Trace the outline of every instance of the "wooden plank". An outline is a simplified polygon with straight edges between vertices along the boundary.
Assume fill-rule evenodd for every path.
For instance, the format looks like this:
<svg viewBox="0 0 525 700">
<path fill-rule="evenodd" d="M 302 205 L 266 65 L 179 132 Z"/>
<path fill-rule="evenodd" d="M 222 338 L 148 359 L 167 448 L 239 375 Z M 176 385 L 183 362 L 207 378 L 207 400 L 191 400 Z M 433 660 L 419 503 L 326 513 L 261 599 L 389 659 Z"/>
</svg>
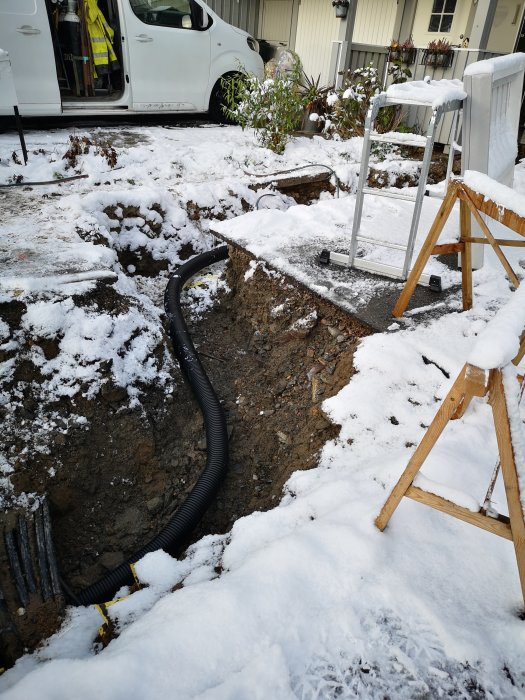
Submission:
<svg viewBox="0 0 525 700">
<path fill-rule="evenodd" d="M 432 250 L 431 255 L 437 255 L 453 253 L 459 253 L 463 252 L 464 248 L 464 244 L 461 242 L 457 242 L 459 243 L 441 244 L 435 245 Z"/>
<path fill-rule="evenodd" d="M 500 520 L 486 516 L 478 512 L 473 512 L 441 497 L 414 486 L 410 486 L 405 495 L 411 499 L 440 511 L 499 536 L 512 541 L 512 533 L 510 524 Z"/>
<path fill-rule="evenodd" d="M 470 212 L 466 204 L 460 200 L 460 239 L 464 246 L 464 250 L 462 254 L 461 262 L 462 278 L 462 298 L 463 310 L 468 310 L 472 308 L 473 300 L 472 262 L 472 251 L 471 244 L 468 240 L 471 236 L 471 219 Z"/>
<path fill-rule="evenodd" d="M 465 371 L 465 393 L 472 396 L 483 397 L 487 392 L 487 383 L 485 370 L 467 363 Z"/>
<path fill-rule="evenodd" d="M 490 371 L 489 386 L 489 402 L 492 408 L 500 457 L 501 467 L 509 511 L 510 523 L 524 602 L 525 602 L 525 527 L 524 514 L 521 502 L 520 491 L 511 435 L 501 370 L 494 369 Z"/>
<path fill-rule="evenodd" d="M 470 194 L 465 187 L 460 187 L 458 193 L 461 200 L 466 202 L 470 210 L 484 234 L 490 243 L 494 251 L 507 273 L 511 282 L 515 288 L 519 288 L 519 281 L 514 272 L 507 259 L 499 247 L 494 237 L 485 223 L 476 207 L 475 203 L 470 199 Z"/>
<path fill-rule="evenodd" d="M 465 374 L 465 393 L 462 400 L 454 413 L 451 417 L 451 420 L 456 420 L 462 417 L 468 408 L 474 396 L 481 397 L 485 396 L 487 389 L 486 375 L 484 370 L 467 363 Z"/>
<path fill-rule="evenodd" d="M 525 241 L 514 239 L 495 239 L 499 246 L 520 247 L 525 247 Z M 486 245 L 490 245 L 490 243 L 487 239 L 480 237 L 470 237 L 465 239 L 467 242 Z"/>
<path fill-rule="evenodd" d="M 525 236 L 525 218 L 520 216 L 516 213 L 509 209 L 501 206 L 489 199 L 486 200 L 484 195 L 476 192 L 463 183 L 463 189 L 468 195 L 475 207 L 478 211 L 487 215 L 491 218 L 503 224 L 512 230 L 521 235 Z"/>
<path fill-rule="evenodd" d="M 519 350 L 516 356 L 512 361 L 515 366 L 519 365 L 525 354 L 525 332 L 523 332 L 520 338 L 520 345 Z"/>
<path fill-rule="evenodd" d="M 433 447 L 462 400 L 464 395 L 465 376 L 467 364 L 462 369 L 427 430 L 403 473 L 389 496 L 375 522 L 376 526 L 381 530 L 385 528 L 398 505 Z"/>
<path fill-rule="evenodd" d="M 434 220 L 428 234 L 415 263 L 409 275 L 392 313 L 394 317 L 400 317 L 406 309 L 420 277 L 436 243 L 451 212 L 457 197 L 457 191 L 459 186 L 457 181 L 451 180 L 448 186 L 446 195 Z"/>
</svg>

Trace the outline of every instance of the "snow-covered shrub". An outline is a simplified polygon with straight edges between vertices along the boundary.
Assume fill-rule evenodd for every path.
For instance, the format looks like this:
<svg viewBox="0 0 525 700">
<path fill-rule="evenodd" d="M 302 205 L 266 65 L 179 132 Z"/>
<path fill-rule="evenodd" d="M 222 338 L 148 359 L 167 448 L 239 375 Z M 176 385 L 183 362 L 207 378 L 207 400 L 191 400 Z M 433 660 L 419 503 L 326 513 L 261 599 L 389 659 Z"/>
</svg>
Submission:
<svg viewBox="0 0 525 700">
<path fill-rule="evenodd" d="M 365 119 L 371 99 L 382 91 L 382 85 L 376 68 L 371 64 L 364 68 L 359 68 L 345 73 L 342 87 L 330 95 L 328 100 L 331 110 L 327 118 L 328 129 L 342 138 L 347 138 L 363 135 Z M 400 110 L 395 106 L 388 106 L 380 110 L 376 121 L 375 128 L 382 133 L 394 130 L 400 125 Z M 400 69 L 396 67 L 393 77 L 395 82 L 405 82 L 410 75 L 409 69 Z"/>
<path fill-rule="evenodd" d="M 291 133 L 299 128 L 303 112 L 303 103 L 302 96 L 298 87 L 300 77 L 294 72 L 285 72 L 261 81 L 253 76 L 233 76 L 224 80 L 222 85 L 226 103 L 225 114 L 243 128 L 254 128 L 260 144 L 279 154 L 283 152 Z"/>
</svg>

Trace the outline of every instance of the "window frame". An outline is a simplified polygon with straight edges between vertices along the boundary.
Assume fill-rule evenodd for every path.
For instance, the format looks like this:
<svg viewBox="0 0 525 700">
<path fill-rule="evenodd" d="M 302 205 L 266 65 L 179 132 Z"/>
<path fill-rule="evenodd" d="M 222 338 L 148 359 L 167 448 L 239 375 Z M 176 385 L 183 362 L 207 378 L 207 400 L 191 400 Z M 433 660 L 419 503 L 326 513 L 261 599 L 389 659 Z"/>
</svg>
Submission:
<svg viewBox="0 0 525 700">
<path fill-rule="evenodd" d="M 435 10 L 436 3 L 440 0 L 433 0 L 429 19 L 427 32 L 430 34 L 452 34 L 452 28 L 456 12 L 458 8 L 458 4 L 457 0 L 442 0 L 442 6 L 441 10 Z M 445 17 L 450 17 L 450 25 L 448 31 L 443 30 L 442 25 Z M 437 16 L 439 18 L 438 29 L 431 29 L 432 18 Z M 446 10 L 447 6 L 447 2 L 454 2 L 454 6 L 452 12 Z"/>
<path fill-rule="evenodd" d="M 198 13 L 206 11 L 200 5 L 193 0 L 188 0 L 189 9 L 189 13 L 181 13 L 182 17 L 187 14 L 191 17 L 192 25 L 191 27 L 178 26 L 173 24 L 163 23 L 156 21 L 148 21 L 148 15 L 158 12 L 155 7 L 151 7 L 151 11 L 144 14 L 138 14 L 135 7 L 140 4 L 135 0 L 128 0 L 130 8 L 134 15 L 139 21 L 148 26 L 170 29 L 175 29 L 187 31 L 207 31 L 211 26 L 213 22 L 211 16 L 207 13 L 208 23 L 205 27 L 198 27 Z M 171 3 L 170 0 L 166 0 L 166 4 L 170 5 L 171 10 L 178 11 Z M 149 4 L 147 0 L 143 0 L 143 6 Z"/>
</svg>

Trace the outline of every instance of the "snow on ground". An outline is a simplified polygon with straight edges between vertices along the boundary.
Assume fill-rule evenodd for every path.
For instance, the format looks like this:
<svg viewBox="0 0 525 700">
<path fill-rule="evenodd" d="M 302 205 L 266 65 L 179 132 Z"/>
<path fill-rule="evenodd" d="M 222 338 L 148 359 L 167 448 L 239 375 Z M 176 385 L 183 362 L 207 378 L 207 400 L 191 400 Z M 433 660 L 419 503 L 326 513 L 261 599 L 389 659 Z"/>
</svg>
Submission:
<svg viewBox="0 0 525 700">
<path fill-rule="evenodd" d="M 177 562 L 162 552 L 149 554 L 137 566 L 138 577 L 148 586 L 109 608 L 121 635 L 97 654 L 91 645 L 101 618 L 92 608 L 70 610 L 63 628 L 34 654 L 23 658 L 0 678 L 0 692 L 6 698 L 198 698 L 205 699 L 424 698 L 520 698 L 525 695 L 524 624 L 516 613 L 523 607 L 512 543 L 404 499 L 383 534 L 374 527 L 374 519 L 490 317 L 512 296 L 503 273 L 489 254 L 486 267 L 475 274 L 475 308 L 467 313 L 450 313 L 421 326 L 413 316 L 393 325 L 388 333 L 371 335 L 362 342 L 355 356 L 357 375 L 323 407 L 342 430 L 339 436 L 325 445 L 315 470 L 294 473 L 278 508 L 239 519 L 227 536 L 209 536 L 191 547 L 185 559 Z M 361 141 L 293 140 L 279 159 L 254 145 L 253 135 L 234 128 L 185 129 L 135 128 L 119 132 L 121 170 L 106 171 L 98 156 L 89 155 L 81 163 L 90 180 L 20 194 L 17 201 L 9 191 L 11 217 L 1 223 L 0 235 L 39 227 L 47 239 L 71 234 L 71 222 L 84 221 L 107 240 L 112 240 L 111 222 L 104 219 L 102 205 L 121 202 L 124 190 L 146 216 L 151 188 L 172 207 L 168 222 L 184 216 L 177 207 L 186 200 L 239 215 L 239 193 L 253 206 L 256 194 L 247 189 L 243 170 L 273 170 L 307 162 L 329 163 L 346 183 L 354 185 Z M 488 406 L 476 401 L 465 417 L 450 426 L 422 470 L 425 478 L 445 485 L 466 498 L 482 501 L 497 455 Z M 28 133 L 28 144 L 58 154 L 54 162 L 39 156 L 26 170 L 8 161 L 16 142 L 11 135 L 0 138 L 0 180 L 21 172 L 36 180 L 67 173 L 59 156 L 68 132 Z M 288 217 L 343 222 L 352 206 L 351 196 L 337 202 L 327 196 L 316 208 L 289 208 Z M 60 298 L 53 307 L 33 307 L 25 323 L 44 323 L 50 331 L 68 317 L 67 299 Z M 139 282 L 107 259 L 123 284 L 140 296 Z M 210 242 L 205 229 L 194 227 L 196 251 Z M 493 499 L 494 506 L 505 512 L 504 495 L 498 483 Z M 524 192 L 524 169 L 516 170 L 516 188 Z M 266 223 L 267 212 L 242 218 Z M 58 189 L 60 198 L 40 200 Z"/>
</svg>

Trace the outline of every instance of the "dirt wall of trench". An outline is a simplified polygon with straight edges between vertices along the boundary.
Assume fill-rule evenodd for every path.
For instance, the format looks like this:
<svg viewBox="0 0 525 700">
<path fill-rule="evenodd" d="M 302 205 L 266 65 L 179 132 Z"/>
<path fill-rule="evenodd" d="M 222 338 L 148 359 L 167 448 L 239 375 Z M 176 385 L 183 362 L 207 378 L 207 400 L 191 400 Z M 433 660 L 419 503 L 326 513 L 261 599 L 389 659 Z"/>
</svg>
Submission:
<svg viewBox="0 0 525 700">
<path fill-rule="evenodd" d="M 294 470 L 315 467 L 320 447 L 339 430 L 323 414 L 321 402 L 341 390 L 353 374 L 353 354 L 360 338 L 371 331 L 337 308 L 253 260 L 241 250 L 233 249 L 226 270 L 229 292 L 222 293 L 213 310 L 197 321 L 188 320 L 196 347 L 223 404 L 230 433 L 230 468 L 218 497 L 186 545 L 209 533 L 227 533 L 237 518 L 257 510 L 265 510 L 278 504 L 284 484 Z M 46 453 L 36 452 L 20 460 L 12 481 L 16 492 L 48 494 L 60 575 L 74 590 L 88 585 L 116 566 L 157 533 L 182 502 L 206 463 L 204 422 L 188 387 L 179 376 L 171 395 L 145 385 L 140 408 L 129 408 L 126 391 L 108 382 L 93 400 L 78 395 L 47 407 L 55 415 L 56 428 Z M 26 380 L 26 395 L 20 403 L 18 420 L 32 421 L 36 405 L 30 389 L 38 382 L 37 370 L 26 364 L 19 369 Z M 48 617 L 41 627 L 36 614 L 22 633 L 24 645 L 31 647 L 52 628 Z M 115 304 L 114 294 L 108 285 L 100 285 L 89 300 L 104 308 Z M 4 553 L 0 587 L 16 598 Z M 13 449 L 23 453 L 22 437 L 5 436 Z M 67 425 L 70 413 L 86 417 L 86 424 Z M 12 325 L 22 312 L 10 316 Z"/>
</svg>

